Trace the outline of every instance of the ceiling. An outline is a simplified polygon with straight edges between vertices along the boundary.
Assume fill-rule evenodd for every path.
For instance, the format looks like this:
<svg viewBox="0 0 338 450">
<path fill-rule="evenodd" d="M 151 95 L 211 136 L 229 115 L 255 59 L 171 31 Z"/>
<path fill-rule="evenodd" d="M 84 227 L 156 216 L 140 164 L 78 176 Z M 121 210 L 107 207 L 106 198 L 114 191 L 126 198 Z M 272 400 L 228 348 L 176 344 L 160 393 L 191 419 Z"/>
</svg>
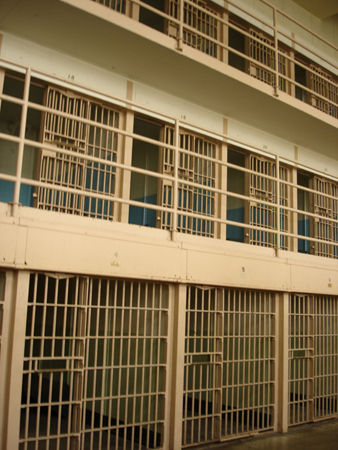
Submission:
<svg viewBox="0 0 338 450">
<path fill-rule="evenodd" d="M 320 19 L 323 20 L 335 15 L 338 14 L 338 0 L 292 0 L 296 3 Z"/>
</svg>

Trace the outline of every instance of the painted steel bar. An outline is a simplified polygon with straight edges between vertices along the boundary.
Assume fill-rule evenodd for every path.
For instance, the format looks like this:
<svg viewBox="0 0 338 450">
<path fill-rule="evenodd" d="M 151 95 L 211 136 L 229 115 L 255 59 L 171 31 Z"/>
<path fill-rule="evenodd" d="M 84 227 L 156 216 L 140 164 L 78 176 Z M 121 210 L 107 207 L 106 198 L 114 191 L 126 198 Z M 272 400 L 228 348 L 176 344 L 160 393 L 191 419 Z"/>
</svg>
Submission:
<svg viewBox="0 0 338 450">
<path fill-rule="evenodd" d="M 14 187 L 13 202 L 13 208 L 12 213 L 15 218 L 17 215 L 19 202 L 21 182 L 23 162 L 24 150 L 24 141 L 26 129 L 26 123 L 28 107 L 29 91 L 30 87 L 31 73 L 31 69 L 27 67 L 25 78 L 22 109 L 21 116 L 20 129 L 19 136 L 20 140 L 19 142 L 17 159 L 16 172 L 16 179 Z"/>
</svg>

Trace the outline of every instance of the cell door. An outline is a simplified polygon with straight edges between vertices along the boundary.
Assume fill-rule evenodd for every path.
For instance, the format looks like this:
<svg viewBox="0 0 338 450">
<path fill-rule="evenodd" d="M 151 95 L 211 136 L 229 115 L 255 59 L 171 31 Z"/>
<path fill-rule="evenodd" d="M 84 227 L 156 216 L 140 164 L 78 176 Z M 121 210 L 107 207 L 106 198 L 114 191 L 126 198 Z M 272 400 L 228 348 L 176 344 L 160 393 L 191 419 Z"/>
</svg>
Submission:
<svg viewBox="0 0 338 450">
<path fill-rule="evenodd" d="M 46 106 L 56 111 L 46 113 L 44 120 L 43 141 L 55 147 L 55 150 L 42 150 L 39 172 L 39 180 L 47 183 L 53 186 L 46 188 L 39 188 L 37 196 L 37 208 L 61 212 L 79 214 L 82 208 L 81 203 L 82 199 L 79 194 L 71 193 L 58 189 L 58 187 L 63 187 L 77 189 L 82 189 L 84 185 L 85 169 L 85 162 L 79 155 L 86 153 L 87 126 L 77 119 L 88 118 L 89 106 L 88 101 L 80 97 L 49 87 L 46 94 Z M 58 148 L 70 151 L 71 155 L 58 152 Z M 63 114 L 71 115 L 72 117 L 67 116 Z"/>
<path fill-rule="evenodd" d="M 274 429 L 275 402 L 275 318 L 276 310 L 274 293 L 242 290 L 225 290 L 223 301 L 224 319 L 223 334 L 223 366 L 222 389 L 222 439 L 228 439 Z"/>
<path fill-rule="evenodd" d="M 314 419 L 328 418 L 338 414 L 338 297 L 320 296 L 315 298 L 314 305 Z"/>
<path fill-rule="evenodd" d="M 85 316 L 87 293 L 87 280 L 76 277 L 55 277 L 42 274 L 31 275 L 29 291 L 23 376 L 21 417 L 20 428 L 20 450 L 54 449 L 80 450 L 82 398 L 85 343 L 84 339 L 86 324 Z"/>
<path fill-rule="evenodd" d="M 178 162 L 178 200 L 177 198 L 178 210 L 177 229 L 179 232 L 209 237 L 215 236 L 215 225 L 212 219 L 216 212 L 216 199 L 215 192 L 209 189 L 216 187 L 216 163 L 212 160 L 216 158 L 217 148 L 215 143 L 204 138 L 181 130 L 180 135 L 180 147 L 183 151 L 179 151 Z M 175 167 L 175 159 L 174 150 L 164 148 L 162 154 L 162 172 L 167 175 L 174 175 Z M 173 207 L 173 183 L 165 179 L 162 185 L 162 206 Z M 166 212 L 162 214 L 161 227 L 167 229 L 171 229 L 172 224 L 171 214 Z M 165 141 L 167 144 L 174 145 L 174 129 L 167 127 L 165 129 Z M 194 214 L 205 217 L 193 217 L 192 214 Z M 199 186 L 194 186 L 189 183 L 199 184 Z"/>
<path fill-rule="evenodd" d="M 334 209 L 338 201 L 332 198 L 336 190 L 334 184 L 326 180 L 316 177 L 313 178 L 314 185 L 314 190 L 317 192 L 313 195 L 314 199 L 314 211 L 319 217 L 314 218 L 314 224 L 315 238 L 319 239 L 323 242 L 315 242 L 315 254 L 319 256 L 328 257 L 334 257 L 335 253 L 335 247 L 333 243 L 336 241 L 334 217 L 335 213 Z"/>
<path fill-rule="evenodd" d="M 30 279 L 23 373 L 20 433 L 20 450 L 107 450 L 163 448 L 165 436 L 167 381 L 168 314 L 169 310 L 168 285 L 94 278 L 89 279 L 41 274 L 33 274 Z"/>
<path fill-rule="evenodd" d="M 313 352 L 314 348 L 313 335 L 313 297 L 305 295 L 291 295 L 289 301 L 289 425 L 295 425 L 308 422 L 313 420 Z"/>
<path fill-rule="evenodd" d="M 196 287 L 192 286 L 187 288 L 186 330 L 183 399 L 183 447 L 235 438 L 274 429 L 275 405 L 275 299 L 274 293 L 239 290 L 230 290 Z"/>
<path fill-rule="evenodd" d="M 191 286 L 187 290 L 186 329 L 184 375 L 183 400 L 183 418 L 182 445 L 186 446 L 219 440 L 220 436 L 221 417 L 220 413 L 221 399 L 222 342 L 221 337 L 222 316 L 219 310 L 219 302 L 216 289 L 203 289 Z"/>
<path fill-rule="evenodd" d="M 169 305 L 168 298 L 168 286 L 159 284 L 107 279 L 91 279 L 89 288 L 84 386 L 83 395 L 82 437 L 81 450 L 141 450 L 163 448 L 164 444 L 167 381 L 166 377 L 167 372 L 168 316 Z"/>
<path fill-rule="evenodd" d="M 116 169 L 109 163 L 117 160 L 118 137 L 115 130 L 119 125 L 119 112 L 105 105 L 90 101 L 74 94 L 49 87 L 46 96 L 46 104 L 52 111 L 45 114 L 43 136 L 43 142 L 55 147 L 55 150 L 47 149 L 42 150 L 39 171 L 39 180 L 48 183 L 49 187 L 39 187 L 37 195 L 37 208 L 110 220 L 114 218 L 113 200 L 85 196 L 86 192 L 113 197 L 115 193 L 116 181 Z M 80 155 L 89 155 L 96 160 L 86 160 Z M 80 119 L 90 120 L 91 124 L 83 123 Z M 58 149 L 68 150 L 69 154 L 61 153 Z M 64 188 L 76 190 L 68 193 Z"/>
<path fill-rule="evenodd" d="M 249 234 L 250 244 L 275 248 L 276 246 L 276 236 L 272 231 L 277 229 L 276 186 L 276 181 L 271 178 L 276 176 L 276 164 L 272 161 L 252 155 L 250 155 L 250 169 L 254 172 L 250 174 L 250 224 L 259 227 L 256 229 L 250 229 Z"/>
</svg>

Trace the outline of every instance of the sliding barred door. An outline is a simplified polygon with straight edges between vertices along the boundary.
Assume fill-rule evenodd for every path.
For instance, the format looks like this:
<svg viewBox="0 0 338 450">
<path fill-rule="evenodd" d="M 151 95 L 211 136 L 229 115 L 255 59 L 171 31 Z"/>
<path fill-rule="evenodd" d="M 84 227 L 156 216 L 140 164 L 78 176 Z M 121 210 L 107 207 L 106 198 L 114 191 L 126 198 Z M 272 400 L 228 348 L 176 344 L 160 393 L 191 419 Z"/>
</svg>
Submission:
<svg viewBox="0 0 338 450">
<path fill-rule="evenodd" d="M 275 297 L 273 293 L 238 290 L 224 291 L 223 370 L 222 397 L 222 438 L 229 438 L 274 429 L 275 395 Z"/>
<path fill-rule="evenodd" d="M 111 128 L 118 128 L 119 124 L 119 113 L 113 109 L 96 103 L 90 103 L 90 119 L 92 123 L 88 128 L 86 151 L 87 154 L 96 158 L 96 161 L 87 161 L 86 165 L 84 185 L 84 190 L 98 195 L 103 194 L 112 197 L 114 196 L 116 187 L 116 169 L 108 163 L 117 161 L 117 145 L 118 138 L 117 133 Z M 82 214 L 101 219 L 113 220 L 114 214 L 114 204 L 112 200 L 103 199 L 86 196 L 84 201 Z"/>
<path fill-rule="evenodd" d="M 295 425 L 311 421 L 313 420 L 313 297 L 305 295 L 291 295 L 289 302 L 289 425 Z"/>
<path fill-rule="evenodd" d="M 315 217 L 315 238 L 320 239 L 322 242 L 315 242 L 315 254 L 319 256 L 333 258 L 337 257 L 337 223 L 334 221 L 337 220 L 337 201 L 334 197 L 337 195 L 337 186 L 332 182 L 314 176 L 314 189 L 316 192 L 314 195 L 314 211 L 319 217 Z"/>
<path fill-rule="evenodd" d="M 320 296 L 315 298 L 314 305 L 314 418 L 319 419 L 329 417 L 338 414 L 338 297 L 333 297 Z"/>
<path fill-rule="evenodd" d="M 179 151 L 178 162 L 178 200 L 177 198 L 178 209 L 177 230 L 183 233 L 209 237 L 214 237 L 215 233 L 215 225 L 212 219 L 216 214 L 216 196 L 214 191 L 208 188 L 216 188 L 216 164 L 214 161 L 217 155 L 217 147 L 215 143 L 206 139 L 193 134 L 181 131 L 180 134 L 180 147 L 183 151 Z M 164 147 L 162 157 L 162 170 L 164 174 L 173 176 L 175 169 L 175 159 L 174 150 Z M 162 206 L 173 208 L 173 183 L 165 179 L 162 184 Z M 165 229 L 171 229 L 172 223 L 171 213 L 162 212 L 161 227 Z M 167 144 L 174 145 L 174 139 L 175 137 L 173 128 L 165 127 L 165 139 Z M 200 217 L 193 217 L 192 214 L 198 215 Z"/>
<path fill-rule="evenodd" d="M 87 291 L 87 280 L 76 277 L 55 277 L 42 274 L 31 275 L 28 304 L 22 391 L 22 399 L 20 433 L 20 450 L 37 450 L 41 448 L 57 450 L 81 450 L 81 420 L 85 341 L 85 318 Z"/>
<path fill-rule="evenodd" d="M 88 118 L 89 104 L 88 100 L 54 88 L 48 88 L 46 95 L 46 106 L 53 111 L 45 114 L 44 121 L 43 142 L 53 146 L 55 150 L 43 149 L 41 155 L 39 180 L 48 183 L 50 187 L 39 187 L 37 195 L 37 208 L 73 214 L 80 214 L 82 207 L 82 199 L 81 194 L 65 192 L 60 187 L 76 189 L 82 189 L 84 184 L 85 170 L 85 161 L 80 156 L 86 152 L 87 128 L 79 119 Z M 69 154 L 60 153 L 57 148 L 68 150 Z"/>
<path fill-rule="evenodd" d="M 108 450 L 162 448 L 164 444 L 164 431 L 167 390 L 167 358 L 169 309 L 168 286 L 159 284 L 74 277 L 33 274 L 30 281 L 23 371 L 20 434 L 20 450 Z"/>
<path fill-rule="evenodd" d="M 83 434 L 82 449 L 102 449 L 109 450 L 162 448 L 164 440 L 166 389 L 168 321 L 168 287 L 159 284 L 123 281 L 92 279 L 90 282 L 86 346 L 85 374 L 83 400 Z"/>
<path fill-rule="evenodd" d="M 276 182 L 273 178 L 276 178 L 276 164 L 272 161 L 252 155 L 250 155 L 250 169 L 254 172 L 250 174 L 250 225 L 255 225 L 257 229 L 250 229 L 249 234 L 249 244 L 275 248 L 277 244 L 276 240 L 277 218 L 277 210 L 276 201 L 277 197 Z"/>
<path fill-rule="evenodd" d="M 221 363 L 222 355 L 220 334 L 222 317 L 219 308 L 216 289 L 201 289 L 193 286 L 187 288 L 186 332 L 183 398 L 183 446 L 198 444 L 220 440 L 220 419 L 221 371 L 222 367 Z"/>
</svg>

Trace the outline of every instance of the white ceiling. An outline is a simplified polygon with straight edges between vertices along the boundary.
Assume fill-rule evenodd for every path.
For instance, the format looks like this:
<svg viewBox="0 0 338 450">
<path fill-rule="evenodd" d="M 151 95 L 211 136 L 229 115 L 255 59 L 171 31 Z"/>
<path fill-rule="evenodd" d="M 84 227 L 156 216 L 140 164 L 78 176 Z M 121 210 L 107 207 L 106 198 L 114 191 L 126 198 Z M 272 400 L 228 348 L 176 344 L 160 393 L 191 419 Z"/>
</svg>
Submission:
<svg viewBox="0 0 338 450">
<path fill-rule="evenodd" d="M 337 14 L 338 14 L 338 0 L 292 0 L 296 3 L 302 7 L 322 20 L 326 19 Z"/>
</svg>

